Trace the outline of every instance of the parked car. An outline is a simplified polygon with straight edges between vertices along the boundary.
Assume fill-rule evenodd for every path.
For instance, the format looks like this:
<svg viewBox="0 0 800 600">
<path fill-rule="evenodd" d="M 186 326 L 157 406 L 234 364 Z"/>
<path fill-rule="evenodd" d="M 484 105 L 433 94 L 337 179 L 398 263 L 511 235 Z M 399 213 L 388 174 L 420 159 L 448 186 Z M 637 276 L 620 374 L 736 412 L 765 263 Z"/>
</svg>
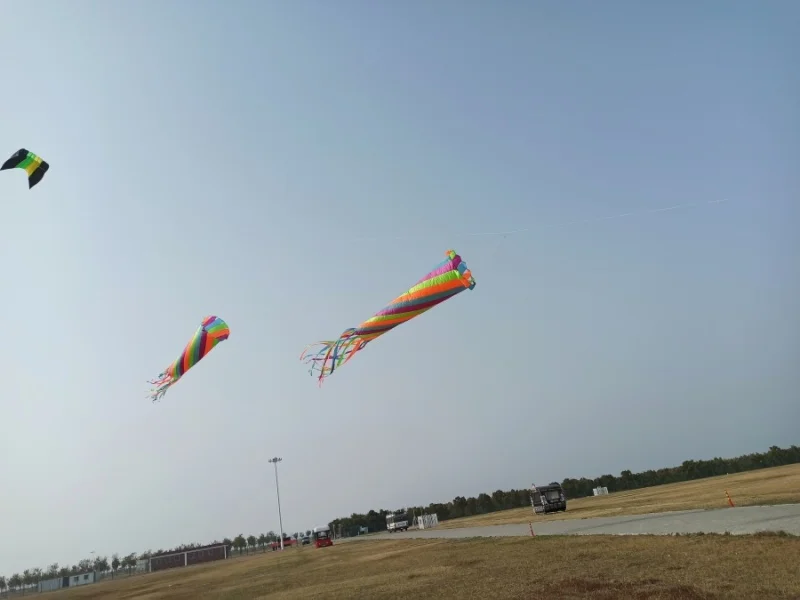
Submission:
<svg viewBox="0 0 800 600">
<path fill-rule="evenodd" d="M 289 536 L 284 536 L 283 540 L 283 544 L 284 548 L 288 548 L 297 544 L 297 540 Z M 280 541 L 275 541 L 270 544 L 272 551 L 280 550 L 281 545 Z"/>
</svg>

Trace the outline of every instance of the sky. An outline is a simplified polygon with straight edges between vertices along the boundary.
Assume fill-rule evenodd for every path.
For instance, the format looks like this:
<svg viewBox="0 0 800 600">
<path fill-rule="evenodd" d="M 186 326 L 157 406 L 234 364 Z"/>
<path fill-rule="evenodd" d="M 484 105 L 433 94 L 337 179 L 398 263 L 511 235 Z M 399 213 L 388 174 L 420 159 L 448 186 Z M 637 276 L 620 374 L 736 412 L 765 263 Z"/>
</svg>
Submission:
<svg viewBox="0 0 800 600">
<path fill-rule="evenodd" d="M 5 7 L 0 22 L 4 106 L 0 114 L 0 155 L 26 146 L 52 164 L 43 182 L 29 192 L 22 171 L 0 173 L 4 231 L 0 243 L 4 279 L 0 456 L 0 573 L 74 562 L 90 555 L 126 554 L 279 529 L 272 456 L 278 456 L 284 530 L 308 529 L 353 512 L 437 502 L 540 482 L 675 465 L 686 459 L 733 456 L 797 443 L 800 325 L 796 309 L 800 283 L 797 238 L 800 141 L 797 5 L 796 1 L 672 3 L 444 0 L 377 3 L 367 0 L 62 2 L 43 0 L 35 10 Z M 424 275 L 452 247 L 468 262 L 478 285 L 380 338 L 319 387 L 298 357 L 307 343 L 334 337 L 370 316 Z M 147 382 L 173 361 L 207 314 L 224 317 L 232 333 L 158 402 L 149 402 Z M 475 235 L 520 229 L 509 235 Z"/>
</svg>

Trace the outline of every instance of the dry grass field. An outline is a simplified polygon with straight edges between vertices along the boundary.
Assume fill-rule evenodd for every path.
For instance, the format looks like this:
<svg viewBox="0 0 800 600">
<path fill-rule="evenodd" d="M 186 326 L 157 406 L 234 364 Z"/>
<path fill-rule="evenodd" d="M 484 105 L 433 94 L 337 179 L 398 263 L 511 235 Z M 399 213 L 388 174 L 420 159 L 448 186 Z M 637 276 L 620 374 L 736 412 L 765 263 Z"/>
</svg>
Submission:
<svg viewBox="0 0 800 600">
<path fill-rule="evenodd" d="M 722 476 L 687 482 L 659 486 L 632 491 L 613 493 L 609 495 L 568 500 L 567 511 L 546 516 L 534 515 L 530 507 L 509 510 L 441 522 L 439 528 L 455 528 L 524 523 L 558 519 L 575 519 L 629 515 L 702 508 L 723 508 L 727 506 L 725 490 L 729 492 L 736 506 L 763 505 L 800 502 L 800 464 L 796 464 L 731 475 Z"/>
<path fill-rule="evenodd" d="M 758 534 L 749 536 L 709 535 L 667 536 L 553 536 L 443 540 L 364 540 L 323 549 L 295 548 L 149 574 L 104 581 L 100 583 L 46 594 L 52 600 L 205 599 L 219 600 L 292 599 L 460 599 L 595 598 L 608 600 L 622 598 L 675 600 L 750 599 L 800 599 L 800 537 L 774 534 Z M 800 502 L 800 464 L 572 501 L 566 513 L 534 519 L 530 507 L 444 522 L 442 528 L 518 523 L 542 519 L 583 518 L 726 506 L 726 488 L 738 506 Z"/>
<path fill-rule="evenodd" d="M 735 536 L 701 535 L 693 536 L 620 536 L 507 538 L 503 539 L 363 541 L 319 549 L 308 547 L 132 577 L 46 594 L 53 600 L 103 599 L 246 600 L 264 599 L 398 600 L 488 598 L 495 600 L 539 598 L 558 599 L 583 598 L 605 599 L 648 598 L 667 600 L 800 598 L 800 578 L 797 574 L 800 538 L 775 535 Z"/>
</svg>

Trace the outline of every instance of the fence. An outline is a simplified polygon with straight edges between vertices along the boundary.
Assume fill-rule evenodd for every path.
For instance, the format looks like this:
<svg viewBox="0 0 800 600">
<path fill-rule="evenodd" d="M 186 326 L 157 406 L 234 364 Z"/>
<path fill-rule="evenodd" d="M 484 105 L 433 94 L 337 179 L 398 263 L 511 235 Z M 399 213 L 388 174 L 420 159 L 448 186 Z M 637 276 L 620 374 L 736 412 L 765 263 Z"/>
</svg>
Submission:
<svg viewBox="0 0 800 600">
<path fill-rule="evenodd" d="M 189 550 L 182 552 L 154 557 L 149 560 L 149 571 L 153 572 L 161 570 L 179 567 L 183 567 L 201 563 L 227 559 L 228 555 L 227 546 L 223 545 L 209 547 Z"/>
<path fill-rule="evenodd" d="M 209 547 L 192 549 L 186 551 L 139 560 L 136 566 L 129 573 L 127 569 L 120 569 L 116 574 L 111 571 L 105 572 L 97 571 L 41 580 L 35 584 L 12 590 L 8 589 L 0 591 L 0 599 L 27 597 L 38 592 L 46 592 L 64 588 L 86 585 L 113 578 L 126 577 L 144 573 L 178 567 L 190 566 L 207 562 L 226 559 L 230 556 L 226 545 L 217 545 Z"/>
<path fill-rule="evenodd" d="M 418 516 L 414 519 L 419 530 L 420 529 L 429 529 L 435 527 L 439 524 L 438 515 L 436 514 L 423 514 Z"/>
</svg>

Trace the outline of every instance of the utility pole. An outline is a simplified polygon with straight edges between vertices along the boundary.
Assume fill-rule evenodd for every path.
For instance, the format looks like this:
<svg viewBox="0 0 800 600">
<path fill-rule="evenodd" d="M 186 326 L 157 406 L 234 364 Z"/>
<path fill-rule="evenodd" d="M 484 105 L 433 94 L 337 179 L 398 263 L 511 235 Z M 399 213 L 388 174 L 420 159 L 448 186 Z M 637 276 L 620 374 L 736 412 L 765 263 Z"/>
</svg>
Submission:
<svg viewBox="0 0 800 600">
<path fill-rule="evenodd" d="M 274 457 L 267 461 L 274 465 L 276 486 L 277 501 L 278 507 L 279 516 L 280 536 L 280 544 L 281 550 L 284 550 L 284 543 L 283 539 L 284 535 L 282 524 L 282 519 L 280 501 L 279 488 L 277 466 L 278 462 L 282 462 L 282 458 L 278 457 Z"/>
</svg>

